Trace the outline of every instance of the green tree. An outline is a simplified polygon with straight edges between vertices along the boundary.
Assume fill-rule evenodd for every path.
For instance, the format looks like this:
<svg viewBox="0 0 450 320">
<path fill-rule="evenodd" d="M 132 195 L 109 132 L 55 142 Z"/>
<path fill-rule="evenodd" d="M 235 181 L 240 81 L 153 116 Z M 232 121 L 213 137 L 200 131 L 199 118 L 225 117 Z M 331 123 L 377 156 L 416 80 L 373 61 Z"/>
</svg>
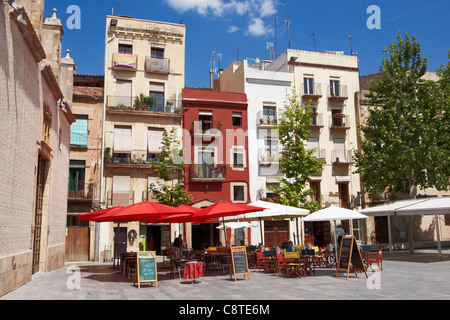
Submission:
<svg viewBox="0 0 450 320">
<path fill-rule="evenodd" d="M 284 176 L 280 180 L 280 187 L 271 189 L 278 195 L 280 203 L 291 206 L 305 208 L 313 212 L 320 209 L 320 204 L 316 201 L 308 201 L 307 197 L 313 195 L 313 190 L 307 187 L 310 180 L 310 175 L 321 172 L 322 168 L 322 161 L 313 155 L 316 150 L 307 150 L 305 143 L 310 132 L 307 126 L 311 124 L 312 110 L 309 106 L 302 106 L 294 89 L 284 110 L 281 119 L 275 127 L 278 131 L 280 144 L 282 145 L 282 150 L 280 154 L 279 166 Z"/>
<path fill-rule="evenodd" d="M 191 202 L 193 197 L 189 194 L 179 182 L 183 182 L 185 176 L 184 171 L 185 164 L 183 158 L 184 153 L 180 142 L 177 137 L 177 129 L 173 128 L 170 132 L 164 131 L 162 141 L 161 152 L 157 154 L 155 160 L 152 161 L 150 166 L 154 171 L 156 175 L 159 179 L 157 183 L 150 184 L 149 189 L 149 193 L 152 193 L 154 198 L 160 203 L 174 207 Z"/>
<path fill-rule="evenodd" d="M 361 152 L 354 151 L 354 159 L 362 180 L 366 187 L 366 191 L 374 195 L 381 194 L 386 190 L 392 194 L 404 194 L 416 199 L 419 189 L 435 187 L 439 190 L 448 190 L 450 181 L 449 126 L 448 65 L 440 71 L 442 78 L 439 83 L 423 80 L 428 64 L 428 59 L 421 56 L 421 44 L 414 38 L 405 33 L 404 38 L 398 33 L 396 44 L 392 42 L 385 51 L 385 55 L 380 68 L 381 74 L 377 80 L 371 84 L 367 96 L 371 110 L 365 126 L 359 127 L 365 136 L 361 138 Z"/>
</svg>

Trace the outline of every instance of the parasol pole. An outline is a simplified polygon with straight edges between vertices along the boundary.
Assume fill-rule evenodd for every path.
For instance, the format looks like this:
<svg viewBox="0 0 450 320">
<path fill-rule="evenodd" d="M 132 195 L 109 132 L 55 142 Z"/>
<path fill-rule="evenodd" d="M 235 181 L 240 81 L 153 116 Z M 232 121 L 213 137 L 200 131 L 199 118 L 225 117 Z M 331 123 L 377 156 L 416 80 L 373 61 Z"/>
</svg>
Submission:
<svg viewBox="0 0 450 320">
<path fill-rule="evenodd" d="M 261 239 L 260 243 L 263 245 L 264 245 L 263 236 L 262 222 L 262 218 L 261 217 L 257 218 L 259 219 L 260 225 L 260 231 Z"/>
<path fill-rule="evenodd" d="M 336 267 L 337 268 L 338 266 L 338 262 L 337 249 L 337 245 L 336 228 L 336 220 L 333 220 L 334 226 L 334 240 L 335 244 L 334 249 L 335 253 Z"/>
</svg>

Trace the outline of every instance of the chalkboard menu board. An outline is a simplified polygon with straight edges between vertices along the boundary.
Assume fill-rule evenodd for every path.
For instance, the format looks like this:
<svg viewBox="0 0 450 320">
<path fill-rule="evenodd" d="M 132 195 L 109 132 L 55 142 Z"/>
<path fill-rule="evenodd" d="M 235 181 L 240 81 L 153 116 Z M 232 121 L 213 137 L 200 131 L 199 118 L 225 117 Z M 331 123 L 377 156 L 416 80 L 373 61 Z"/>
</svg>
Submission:
<svg viewBox="0 0 450 320">
<path fill-rule="evenodd" d="M 236 282 L 236 276 L 239 275 L 244 275 L 244 279 L 246 274 L 250 280 L 249 274 L 247 256 L 246 247 L 232 247 L 231 250 L 231 257 L 232 271 L 234 275 Z"/>
<path fill-rule="evenodd" d="M 157 269 L 156 252 L 138 252 L 137 254 L 135 284 L 137 279 L 139 289 L 141 283 L 155 283 L 157 288 Z"/>
<path fill-rule="evenodd" d="M 356 241 L 356 238 L 352 236 L 345 236 L 342 240 L 337 269 L 336 276 L 338 278 L 339 271 L 343 271 L 347 273 L 347 280 L 349 275 L 350 267 L 352 267 L 357 277 L 357 271 L 364 271 L 367 278 L 367 273 L 364 264 L 362 256 Z"/>
</svg>

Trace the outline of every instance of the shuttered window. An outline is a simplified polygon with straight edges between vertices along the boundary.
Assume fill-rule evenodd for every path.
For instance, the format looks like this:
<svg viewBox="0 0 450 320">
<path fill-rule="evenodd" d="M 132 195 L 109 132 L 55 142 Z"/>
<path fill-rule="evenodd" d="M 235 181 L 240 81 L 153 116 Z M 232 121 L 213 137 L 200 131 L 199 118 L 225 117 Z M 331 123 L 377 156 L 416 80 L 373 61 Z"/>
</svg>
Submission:
<svg viewBox="0 0 450 320">
<path fill-rule="evenodd" d="M 114 153 L 131 153 L 132 149 L 132 131 L 131 127 L 122 127 L 116 126 L 114 129 Z"/>
</svg>

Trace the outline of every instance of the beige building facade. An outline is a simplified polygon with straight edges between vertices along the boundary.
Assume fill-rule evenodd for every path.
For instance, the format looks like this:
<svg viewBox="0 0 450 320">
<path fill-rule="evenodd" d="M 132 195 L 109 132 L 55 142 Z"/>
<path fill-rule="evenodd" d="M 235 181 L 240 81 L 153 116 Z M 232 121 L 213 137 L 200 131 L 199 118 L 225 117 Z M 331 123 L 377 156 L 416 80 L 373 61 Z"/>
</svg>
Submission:
<svg viewBox="0 0 450 320">
<path fill-rule="evenodd" d="M 82 75 L 74 75 L 73 114 L 77 121 L 71 126 L 68 196 L 68 211 L 65 261 L 69 262 L 94 260 L 97 248 L 95 245 L 98 234 L 98 226 L 94 223 L 78 221 L 78 215 L 101 209 L 100 196 L 100 187 L 103 123 L 103 96 L 104 76 Z"/>
<path fill-rule="evenodd" d="M 386 245 L 389 240 L 388 225 L 391 224 L 391 240 L 395 249 L 406 249 L 409 241 L 409 216 L 395 216 L 375 215 L 367 219 L 367 227 L 366 240 L 368 244 Z M 439 228 L 442 244 L 447 246 L 450 241 L 450 215 L 445 215 L 437 216 L 437 220 L 434 215 L 413 216 L 413 231 L 414 247 L 419 248 L 434 247 L 437 241 L 435 229 Z M 355 107 L 358 125 L 364 126 L 368 118 L 371 107 L 366 96 L 369 92 L 369 88 L 372 82 L 376 82 L 378 77 L 382 74 L 372 74 L 360 77 L 360 90 L 355 96 Z M 379 195 L 371 195 L 365 194 L 363 199 L 362 206 L 366 208 L 376 206 L 390 201 L 390 195 L 386 193 Z M 433 197 L 449 197 L 450 193 L 437 190 L 434 188 L 428 188 L 424 190 L 418 190 L 418 197 L 424 198 Z M 438 73 L 430 72 L 426 72 L 422 79 L 426 80 L 439 81 Z M 399 195 L 396 199 L 403 199 L 404 195 Z"/>
<path fill-rule="evenodd" d="M 60 192 L 67 189 L 68 177 L 70 126 L 75 121 L 70 106 L 71 89 L 70 80 L 73 76 L 75 65 L 69 55 L 62 59 L 60 55 L 61 41 L 64 30 L 55 12 L 51 18 L 43 20 L 44 1 L 30 1 L 0 2 L 0 94 L 0 139 L 2 147 L 0 174 L 0 296 L 31 280 L 31 276 L 37 272 L 48 272 L 64 266 L 66 220 L 67 210 L 67 192 Z"/>
<path fill-rule="evenodd" d="M 147 200 L 152 202 L 152 197 L 147 191 L 150 183 L 155 183 L 157 178 L 150 168 L 150 162 L 155 159 L 155 154 L 159 152 L 162 140 L 162 133 L 176 127 L 180 142 L 182 135 L 182 121 L 181 94 L 184 86 L 185 60 L 185 25 L 143 20 L 117 16 L 108 16 L 106 20 L 105 95 L 103 150 L 104 170 L 103 175 L 102 202 L 105 207 L 125 206 Z M 120 244 L 118 251 L 136 251 L 140 249 L 155 250 L 158 254 L 164 249 L 169 247 L 178 231 L 168 225 L 148 225 L 146 235 L 144 223 L 133 222 L 126 224 L 120 224 L 120 231 L 115 223 L 101 223 L 100 251 L 110 247 L 115 239 Z M 114 239 L 114 233 L 118 229 L 117 235 Z"/>
<path fill-rule="evenodd" d="M 278 185 L 277 157 L 282 148 L 275 137 L 266 136 L 273 128 L 273 124 L 282 114 L 287 97 L 294 92 L 303 105 L 314 109 L 310 127 L 311 133 L 306 143 L 307 149 L 316 149 L 316 156 L 323 160 L 323 173 L 311 176 L 310 187 L 315 191 L 314 199 L 320 201 L 324 208 L 332 204 L 348 208 L 357 208 L 360 204 L 360 181 L 352 162 L 352 152 L 357 146 L 357 127 L 353 96 L 359 91 L 359 69 L 357 57 L 344 55 L 337 52 L 328 52 L 322 53 L 288 49 L 274 61 L 263 61 L 256 59 L 250 63 L 246 60 L 242 63 L 235 63 L 225 70 L 216 82 L 216 88 L 226 91 L 243 92 L 247 94 L 249 101 L 249 133 L 250 147 L 249 153 L 251 194 L 252 201 L 273 196 L 268 187 Z M 320 247 L 332 241 L 332 230 L 329 222 L 304 224 L 291 222 L 285 226 L 272 225 L 270 229 L 289 230 L 288 238 L 297 243 L 316 242 Z M 354 234 L 359 241 L 363 241 L 364 226 L 358 221 L 341 221 L 348 234 Z"/>
</svg>

